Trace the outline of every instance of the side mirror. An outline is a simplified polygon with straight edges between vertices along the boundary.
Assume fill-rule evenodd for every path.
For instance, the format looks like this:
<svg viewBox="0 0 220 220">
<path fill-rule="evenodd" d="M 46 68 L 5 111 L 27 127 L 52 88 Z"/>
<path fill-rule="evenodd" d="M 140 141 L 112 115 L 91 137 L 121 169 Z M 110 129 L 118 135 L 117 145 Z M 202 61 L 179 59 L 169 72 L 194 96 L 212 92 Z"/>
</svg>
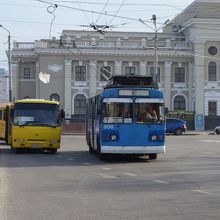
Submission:
<svg viewBox="0 0 220 220">
<path fill-rule="evenodd" d="M 14 108 L 10 109 L 10 117 L 13 117 L 14 115 Z"/>
<path fill-rule="evenodd" d="M 60 114 L 61 118 L 65 118 L 65 113 L 64 109 L 61 109 Z"/>
</svg>

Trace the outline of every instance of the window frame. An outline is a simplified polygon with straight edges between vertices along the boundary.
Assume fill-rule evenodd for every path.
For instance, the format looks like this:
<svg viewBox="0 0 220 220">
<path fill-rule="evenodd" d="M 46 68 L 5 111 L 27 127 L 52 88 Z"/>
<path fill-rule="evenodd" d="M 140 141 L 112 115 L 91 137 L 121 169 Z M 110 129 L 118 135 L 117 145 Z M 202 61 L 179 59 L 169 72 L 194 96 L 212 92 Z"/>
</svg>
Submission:
<svg viewBox="0 0 220 220">
<path fill-rule="evenodd" d="M 86 75 L 87 69 L 86 71 L 86 66 L 84 65 L 75 65 L 75 69 L 74 67 L 75 73 L 75 81 L 86 81 L 86 77 L 87 79 Z M 78 73 L 77 68 L 79 68 L 79 72 Z"/>
<path fill-rule="evenodd" d="M 79 115 L 85 115 L 86 113 L 86 96 L 83 94 L 77 94 L 74 99 L 74 114 Z M 84 97 L 84 99 L 80 98 L 82 99 L 77 99 L 78 96 Z M 78 102 L 80 103 L 77 103 Z"/>
<path fill-rule="evenodd" d="M 136 67 L 132 66 L 125 66 L 125 75 L 130 75 L 134 76 L 136 73 Z M 133 74 L 131 70 L 135 70 L 133 72 Z M 128 70 L 130 71 L 127 71 Z"/>
<path fill-rule="evenodd" d="M 24 75 L 23 73 L 23 79 L 31 79 L 31 68 L 29 67 L 24 67 L 23 71 Z M 26 70 L 29 70 L 29 72 L 26 72 Z"/>
<path fill-rule="evenodd" d="M 178 95 L 174 98 L 173 103 L 173 109 L 176 110 L 184 110 L 185 112 L 186 108 L 186 101 L 185 97 L 181 95 Z M 178 101 L 180 100 L 176 101 L 177 98 L 181 98 L 179 97 L 183 98 L 184 101 Z M 175 107 L 178 105 L 178 108 Z M 182 108 L 183 105 L 184 108 Z"/>
<path fill-rule="evenodd" d="M 208 65 L 208 81 L 217 81 L 217 66 L 216 62 L 211 61 Z"/>
<path fill-rule="evenodd" d="M 186 72 L 184 67 L 175 67 L 174 71 L 174 75 L 175 77 L 174 78 L 175 82 L 180 83 L 185 83 L 186 79 L 185 80 L 186 75 L 185 72 Z M 183 72 L 180 71 L 183 70 Z"/>
<path fill-rule="evenodd" d="M 217 116 L 217 101 L 208 101 L 208 116 Z M 214 107 L 210 105 L 213 104 L 214 104 Z M 215 113 L 212 113 L 213 112 Z"/>
<path fill-rule="evenodd" d="M 156 79 L 158 83 L 159 81 L 160 83 L 161 79 L 160 67 L 157 67 L 157 74 Z M 149 69 L 150 75 L 154 80 L 154 71 L 155 67 L 151 66 Z"/>
</svg>

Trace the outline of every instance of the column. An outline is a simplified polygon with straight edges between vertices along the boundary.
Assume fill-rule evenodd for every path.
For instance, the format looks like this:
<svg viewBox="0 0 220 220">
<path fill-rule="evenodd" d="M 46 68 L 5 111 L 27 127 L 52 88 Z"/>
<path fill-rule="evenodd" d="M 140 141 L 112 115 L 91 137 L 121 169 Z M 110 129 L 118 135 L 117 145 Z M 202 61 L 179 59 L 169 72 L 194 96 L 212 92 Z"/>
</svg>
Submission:
<svg viewBox="0 0 220 220">
<path fill-rule="evenodd" d="M 36 63 L 36 72 L 35 76 L 37 76 L 35 78 L 36 82 L 35 80 L 36 86 L 35 90 L 36 89 L 35 95 L 36 93 L 36 98 L 38 98 L 39 100 L 40 96 L 40 82 L 39 78 L 40 68 L 40 63 L 38 60 Z"/>
<path fill-rule="evenodd" d="M 164 75 L 164 84 L 165 100 L 165 107 L 169 108 L 168 109 L 168 110 L 172 110 L 171 107 L 172 109 L 172 105 L 171 101 L 172 103 L 171 94 L 171 83 L 172 67 L 172 62 L 168 61 L 165 62 Z"/>
<path fill-rule="evenodd" d="M 72 79 L 71 75 L 72 71 L 72 60 L 64 60 L 65 64 L 64 81 L 64 101 L 65 117 L 66 119 L 70 119 L 71 117 L 72 101 L 72 96 L 71 98 L 72 90 Z"/>
<path fill-rule="evenodd" d="M 188 65 L 189 71 L 188 70 L 189 76 L 189 97 L 188 101 L 189 111 L 193 111 L 193 100 L 192 96 L 193 86 L 193 66 L 191 61 Z"/>
<path fill-rule="evenodd" d="M 17 84 L 19 83 L 19 76 L 18 65 L 16 64 L 11 64 L 11 79 L 12 83 L 11 81 L 12 89 L 11 87 L 12 91 L 12 100 L 17 100 L 19 96 L 18 91 L 19 93 L 18 89 L 18 86 L 21 86 Z M 9 91 L 9 82 L 7 82 L 7 91 Z"/>
<path fill-rule="evenodd" d="M 97 81 L 96 78 L 96 70 L 97 62 L 96 60 L 92 60 L 88 62 L 90 63 L 89 67 L 89 82 L 90 92 L 90 96 L 92 96 L 96 94 L 96 88 L 97 90 L 96 81 Z"/>
<path fill-rule="evenodd" d="M 140 61 L 140 75 L 142 76 L 146 76 L 147 74 L 147 70 L 146 72 L 147 68 L 147 62 L 145 61 Z"/>
<path fill-rule="evenodd" d="M 194 69 L 195 89 L 195 109 L 196 113 L 195 120 L 195 130 L 201 131 L 199 130 L 204 130 L 204 85 L 204 42 L 195 42 L 194 47 Z"/>
<path fill-rule="evenodd" d="M 122 61 L 118 60 L 116 60 L 115 63 L 115 75 L 122 75 Z"/>
</svg>

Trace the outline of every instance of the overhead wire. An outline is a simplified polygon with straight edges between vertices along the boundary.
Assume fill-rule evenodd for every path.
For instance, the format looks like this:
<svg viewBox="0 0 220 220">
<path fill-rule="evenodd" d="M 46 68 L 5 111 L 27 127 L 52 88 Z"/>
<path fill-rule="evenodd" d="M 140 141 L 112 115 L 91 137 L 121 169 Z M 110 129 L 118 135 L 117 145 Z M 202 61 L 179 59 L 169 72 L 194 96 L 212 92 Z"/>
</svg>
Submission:
<svg viewBox="0 0 220 220">
<path fill-rule="evenodd" d="M 109 23 L 109 27 L 110 26 L 114 19 L 117 15 L 120 10 L 124 4 L 126 0 L 123 0 L 123 1 L 118 9 L 114 15 Z"/>
<path fill-rule="evenodd" d="M 108 4 L 110 0 L 107 0 L 107 1 L 103 8 L 101 12 L 102 13 L 103 13 Z M 96 23 L 97 24 L 101 16 L 101 14 L 100 14 L 96 20 L 95 24 Z"/>
</svg>

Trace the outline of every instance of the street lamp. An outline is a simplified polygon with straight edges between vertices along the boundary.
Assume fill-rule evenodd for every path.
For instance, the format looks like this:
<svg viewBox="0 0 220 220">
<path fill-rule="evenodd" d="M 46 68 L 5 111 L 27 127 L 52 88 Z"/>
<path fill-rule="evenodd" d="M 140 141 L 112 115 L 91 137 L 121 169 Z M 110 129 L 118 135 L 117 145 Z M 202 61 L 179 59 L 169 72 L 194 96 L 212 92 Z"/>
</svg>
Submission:
<svg viewBox="0 0 220 220">
<path fill-rule="evenodd" d="M 156 15 L 152 15 L 152 19 L 151 19 L 153 22 L 155 29 L 154 27 L 155 31 L 154 47 L 155 49 L 155 55 L 154 70 L 154 80 L 157 84 L 158 82 L 158 52 L 157 54 L 158 50 L 158 31 L 162 29 L 169 21 L 169 19 L 164 22 L 158 29 L 157 25 L 157 21 L 156 23 L 157 18 Z"/>
<path fill-rule="evenodd" d="M 160 27 L 157 27 L 157 19 L 156 15 L 152 15 L 152 19 L 151 20 L 153 21 L 154 27 L 155 28 L 153 28 L 147 24 L 141 19 L 138 20 L 146 26 L 153 30 L 155 34 L 154 41 L 154 48 L 153 48 L 155 53 L 154 56 L 154 69 L 153 78 L 154 82 L 158 83 L 158 31 L 162 29 L 169 21 L 169 19 L 164 22 Z"/>
<path fill-rule="evenodd" d="M 8 63 L 9 79 L 9 102 L 13 101 L 12 100 L 12 96 L 11 81 L 11 38 L 10 31 L 2 25 L 0 23 L 0 28 L 2 28 L 8 32 Z"/>
</svg>

